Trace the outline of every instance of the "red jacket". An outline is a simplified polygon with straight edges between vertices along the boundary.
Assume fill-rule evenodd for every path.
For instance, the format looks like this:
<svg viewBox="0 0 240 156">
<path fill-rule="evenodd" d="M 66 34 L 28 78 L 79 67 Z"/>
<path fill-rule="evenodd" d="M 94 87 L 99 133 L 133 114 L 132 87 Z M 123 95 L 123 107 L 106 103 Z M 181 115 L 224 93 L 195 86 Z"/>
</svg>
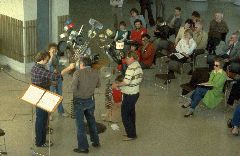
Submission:
<svg viewBox="0 0 240 156">
<path fill-rule="evenodd" d="M 141 48 L 141 58 L 142 58 L 141 62 L 142 62 L 146 65 L 151 66 L 153 62 L 154 58 L 155 52 L 154 46 L 152 42 L 149 42 L 144 51 L 142 51 L 143 46 L 139 48 Z"/>
<path fill-rule="evenodd" d="M 134 29 L 131 31 L 130 40 L 137 41 L 139 45 L 142 45 L 142 41 L 141 36 L 146 33 L 147 33 L 147 29 L 146 28 L 142 28 L 138 31 L 135 29 Z"/>
</svg>

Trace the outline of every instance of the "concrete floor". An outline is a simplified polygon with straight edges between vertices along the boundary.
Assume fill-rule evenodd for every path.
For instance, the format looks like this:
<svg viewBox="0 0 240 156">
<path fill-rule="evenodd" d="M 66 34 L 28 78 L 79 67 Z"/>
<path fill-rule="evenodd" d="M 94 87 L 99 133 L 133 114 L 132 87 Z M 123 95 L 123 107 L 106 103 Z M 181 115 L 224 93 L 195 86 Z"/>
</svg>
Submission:
<svg viewBox="0 0 240 156">
<path fill-rule="evenodd" d="M 144 80 L 141 86 L 140 97 L 138 101 L 136 110 L 137 114 L 137 129 L 138 139 L 130 142 L 122 142 L 122 135 L 124 131 L 122 124 L 119 122 L 120 131 L 113 131 L 110 126 L 111 124 L 101 121 L 101 114 L 105 112 L 104 105 L 104 95 L 105 85 L 107 81 L 104 77 L 104 71 L 108 69 L 106 67 L 102 69 L 102 87 L 96 90 L 96 109 L 95 116 L 97 121 L 106 125 L 107 129 L 104 133 L 100 134 L 101 144 L 101 148 L 97 149 L 90 147 L 89 155 L 100 156 L 239 156 L 240 152 L 239 147 L 240 139 L 231 135 L 229 130 L 226 126 L 227 119 L 231 117 L 233 111 L 227 111 L 223 103 L 213 110 L 208 110 L 202 105 L 197 109 L 194 117 L 187 119 L 183 117 L 185 110 L 179 107 L 185 101 L 179 97 L 180 91 L 179 84 L 188 81 L 190 77 L 186 75 L 186 71 L 182 78 L 178 75 L 178 79 L 173 81 L 170 85 L 169 89 L 165 90 L 155 85 L 154 75 L 158 72 L 157 69 L 153 69 L 144 71 Z M 22 156 L 31 155 L 31 149 L 34 138 L 32 134 L 33 127 L 32 122 L 32 106 L 29 104 L 19 99 L 27 88 L 28 85 L 13 79 L 3 71 L 0 71 L 0 100 L 0 127 L 6 131 L 6 139 L 8 154 L 10 156 Z M 169 15 L 175 6 L 181 6 L 183 11 L 184 18 L 188 17 L 194 9 L 199 10 L 206 22 L 206 31 L 208 28 L 208 24 L 211 18 L 213 11 L 219 8 L 223 10 L 225 14 L 225 18 L 230 27 L 230 33 L 239 29 L 239 7 L 232 5 L 229 1 L 219 0 L 212 0 L 207 3 L 197 2 L 192 2 L 181 0 L 170 0 L 166 2 L 166 14 Z M 50 123 L 55 132 L 50 136 L 55 145 L 51 149 L 51 156 L 71 156 L 80 155 L 71 151 L 77 146 L 75 120 L 68 118 L 61 118 L 55 111 L 54 120 Z M 100 21 L 107 27 L 111 28 L 112 24 L 111 12 L 108 0 L 70 0 L 70 17 L 76 21 L 77 25 L 86 24 L 90 17 L 94 18 Z M 71 113 L 71 105 L 72 93 L 70 87 L 72 77 L 68 75 L 64 77 L 64 98 L 63 103 L 66 111 Z M 123 18 L 127 21 L 130 8 L 135 7 L 139 8 L 136 2 L 128 0 L 128 5 L 124 4 L 124 14 Z M 11 71 L 8 73 L 16 78 L 30 83 L 30 76 Z M 205 66 L 204 62 L 206 58 L 202 56 L 198 58 L 199 66 Z M 48 149 L 43 148 L 35 150 L 44 154 L 48 154 Z M 94 1 L 96 6 L 92 7 Z M 158 81 L 156 83 L 164 83 Z"/>
</svg>

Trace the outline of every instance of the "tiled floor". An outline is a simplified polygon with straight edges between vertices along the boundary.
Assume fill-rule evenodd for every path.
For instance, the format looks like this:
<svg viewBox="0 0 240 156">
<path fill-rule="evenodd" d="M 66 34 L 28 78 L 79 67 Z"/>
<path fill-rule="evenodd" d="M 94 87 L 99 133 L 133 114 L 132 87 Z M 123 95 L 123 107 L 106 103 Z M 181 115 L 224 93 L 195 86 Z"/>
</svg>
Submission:
<svg viewBox="0 0 240 156">
<path fill-rule="evenodd" d="M 123 127 L 120 122 L 120 131 L 113 131 L 108 123 L 101 121 L 101 114 L 104 113 L 104 92 L 107 81 L 102 73 L 102 87 L 96 90 L 96 110 L 95 115 L 98 122 L 105 124 L 107 128 L 106 132 L 100 134 L 101 144 L 101 148 L 97 149 L 90 147 L 90 151 L 89 155 L 102 156 L 239 156 L 240 152 L 239 148 L 240 138 L 232 136 L 226 126 L 227 119 L 231 117 L 232 111 L 227 112 L 223 103 L 213 110 L 208 110 L 204 106 L 200 106 L 197 110 L 194 117 L 186 119 L 183 116 L 185 112 L 180 106 L 183 100 L 178 97 L 179 93 L 180 76 L 171 83 L 168 90 L 164 90 L 156 86 L 154 76 L 156 69 L 145 71 L 144 78 L 141 88 L 140 98 L 137 104 L 137 127 L 138 139 L 130 142 L 124 142 L 121 140 L 123 131 Z M 34 138 L 32 134 L 33 127 L 32 122 L 32 106 L 24 102 L 19 99 L 23 94 L 28 85 L 13 79 L 0 70 L 0 100 L 0 127 L 6 131 L 6 140 L 9 156 L 22 156 L 31 155 L 31 149 Z M 202 2 L 192 2 L 184 0 L 170 0 L 166 2 L 166 14 L 169 15 L 175 6 L 181 6 L 183 11 L 184 18 L 188 17 L 194 9 L 199 10 L 205 19 L 206 25 L 205 29 L 207 30 L 209 21 L 211 19 L 213 11 L 220 9 L 225 13 L 225 18 L 232 32 L 240 28 L 239 8 L 226 0 L 208 0 L 208 3 Z M 111 10 L 108 0 L 70 0 L 70 17 L 76 21 L 77 25 L 86 24 L 89 18 L 93 18 L 100 21 L 104 24 L 104 28 L 111 28 L 113 20 L 111 14 Z M 51 135 L 54 145 L 51 149 L 51 156 L 71 156 L 80 155 L 71 151 L 77 146 L 75 121 L 70 118 L 60 118 L 57 113 L 54 113 L 54 120 L 50 123 L 54 130 L 53 136 Z M 70 87 L 72 77 L 68 75 L 64 77 L 64 107 L 67 112 L 71 112 L 71 105 L 72 93 Z M 132 0 L 128 0 L 123 9 L 123 19 L 128 21 L 129 13 L 129 9 L 133 7 L 139 8 L 138 4 Z M 23 81 L 30 82 L 30 76 L 19 74 L 10 70 L 10 74 Z M 205 57 L 199 57 L 199 66 L 205 66 Z M 35 150 L 47 155 L 48 149 L 37 149 Z M 187 82 L 189 79 L 185 72 L 181 82 Z"/>
</svg>

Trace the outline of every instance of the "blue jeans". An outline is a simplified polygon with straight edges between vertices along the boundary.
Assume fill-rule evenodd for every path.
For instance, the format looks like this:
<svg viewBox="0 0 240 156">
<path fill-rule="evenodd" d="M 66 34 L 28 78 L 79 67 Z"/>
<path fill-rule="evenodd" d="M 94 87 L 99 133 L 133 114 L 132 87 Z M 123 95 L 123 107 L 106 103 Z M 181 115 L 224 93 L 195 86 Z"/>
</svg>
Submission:
<svg viewBox="0 0 240 156">
<path fill-rule="evenodd" d="M 44 110 L 40 108 L 36 107 L 36 115 L 35 128 L 36 138 L 35 142 L 36 146 L 40 146 L 44 144 L 46 141 L 46 129 L 48 117 L 48 112 L 47 112 Z"/>
<path fill-rule="evenodd" d="M 232 123 L 233 126 L 239 126 L 240 124 L 240 105 L 238 106 L 237 106 L 233 116 Z"/>
<path fill-rule="evenodd" d="M 99 142 L 99 138 L 96 125 L 95 116 L 94 118 L 95 103 L 93 98 L 86 99 L 74 98 L 73 100 L 75 115 L 76 113 L 76 120 L 77 132 L 78 148 L 84 150 L 89 148 L 89 146 L 86 133 L 85 131 L 84 120 L 84 115 L 86 119 L 89 129 L 90 134 L 90 138 L 91 142 L 98 144 Z"/>
<path fill-rule="evenodd" d="M 123 99 L 121 107 L 121 113 L 123 124 L 125 128 L 126 134 L 127 132 L 127 137 L 131 138 L 135 138 L 137 136 L 136 133 L 136 120 L 135 105 L 139 97 L 139 93 L 131 95 L 123 94 Z"/>
<path fill-rule="evenodd" d="M 62 95 L 62 88 L 63 82 L 62 84 L 62 79 L 58 79 L 57 84 L 57 86 L 50 86 L 50 91 L 54 92 L 60 95 Z M 62 103 L 63 102 L 61 102 L 58 107 L 58 113 L 60 114 L 64 113 L 64 109 Z"/>
<path fill-rule="evenodd" d="M 198 105 L 201 100 L 202 99 L 203 99 L 208 90 L 207 88 L 201 87 L 197 87 L 194 91 L 192 95 L 191 96 L 191 104 L 190 108 L 195 109 L 197 105 Z"/>
</svg>

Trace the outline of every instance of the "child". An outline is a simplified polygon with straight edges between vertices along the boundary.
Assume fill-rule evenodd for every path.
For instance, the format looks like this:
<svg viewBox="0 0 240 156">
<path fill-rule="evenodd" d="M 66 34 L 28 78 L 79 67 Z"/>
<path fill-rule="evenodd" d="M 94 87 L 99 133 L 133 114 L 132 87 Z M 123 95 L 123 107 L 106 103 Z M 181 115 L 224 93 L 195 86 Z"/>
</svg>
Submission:
<svg viewBox="0 0 240 156">
<path fill-rule="evenodd" d="M 126 23 L 123 21 L 122 20 L 119 24 L 119 29 L 116 33 L 114 40 L 115 42 L 119 41 L 117 42 L 126 42 L 127 40 L 128 34 L 128 30 L 126 28 Z"/>
<path fill-rule="evenodd" d="M 121 120 L 120 116 L 120 111 L 122 99 L 122 94 L 120 89 L 113 89 L 111 88 L 111 84 L 107 84 L 107 86 L 105 94 L 105 107 L 107 110 L 106 114 L 102 114 L 103 119 L 104 121 L 115 122 L 119 122 Z M 118 75 L 115 80 L 117 82 L 121 82 L 123 81 L 123 77 L 122 75 Z"/>
</svg>

